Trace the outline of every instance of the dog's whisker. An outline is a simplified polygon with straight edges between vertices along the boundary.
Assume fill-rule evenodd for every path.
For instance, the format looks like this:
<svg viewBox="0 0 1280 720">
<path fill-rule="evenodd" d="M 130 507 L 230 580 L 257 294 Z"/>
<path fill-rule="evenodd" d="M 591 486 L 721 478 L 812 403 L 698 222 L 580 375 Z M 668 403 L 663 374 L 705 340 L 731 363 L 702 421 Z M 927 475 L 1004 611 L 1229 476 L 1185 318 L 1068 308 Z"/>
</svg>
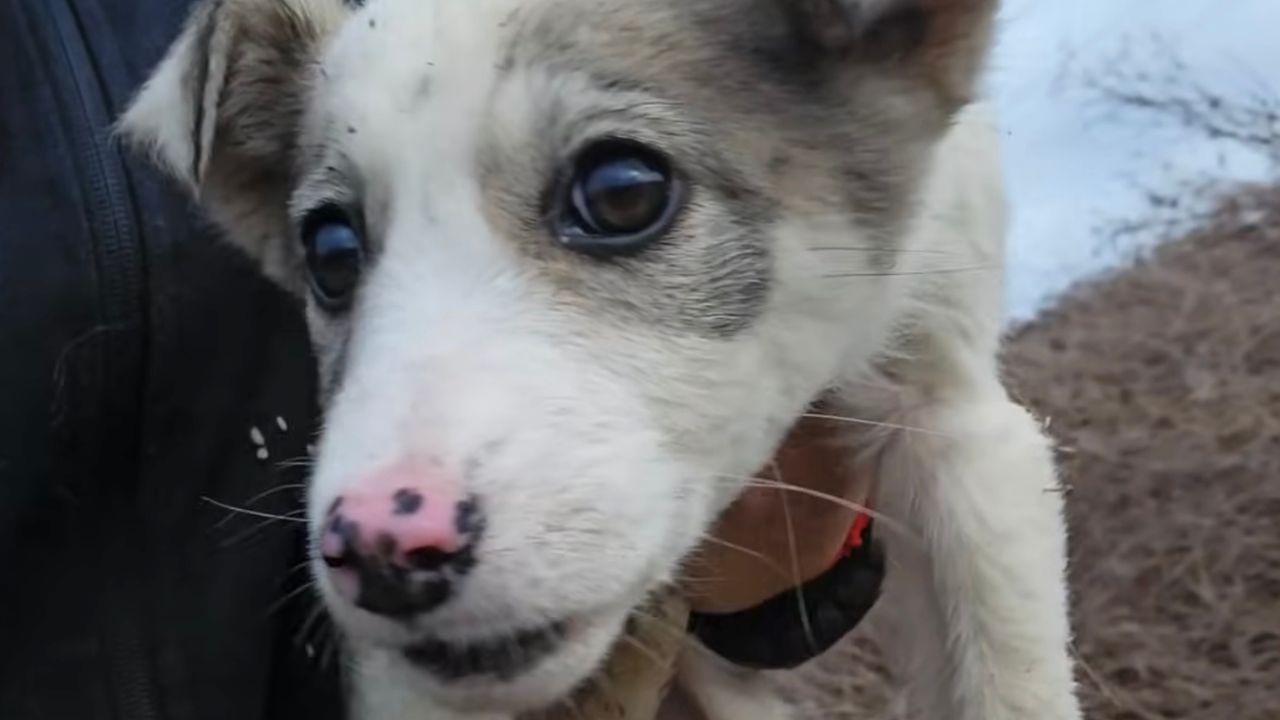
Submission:
<svg viewBox="0 0 1280 720">
<path fill-rule="evenodd" d="M 943 275 L 950 275 L 990 271 L 997 271 L 1001 269 L 999 265 L 991 264 L 958 267 L 915 270 L 861 271 L 846 272 L 826 274 L 819 276 L 823 279 L 842 279 L 864 277 L 868 278 L 891 277 Z"/>
<path fill-rule="evenodd" d="M 226 539 L 220 543 L 220 547 L 224 549 L 236 546 L 237 544 L 246 540 L 266 528 L 274 525 L 279 522 L 279 518 L 272 518 L 265 519 L 249 528 L 242 531 Z M 298 510 L 290 513 L 283 517 L 290 519 L 302 518 L 305 514 L 306 510 Z"/>
<path fill-rule="evenodd" d="M 820 413 L 808 412 L 801 414 L 800 418 L 849 424 L 928 435 L 947 438 L 954 438 L 953 435 L 932 430 L 884 421 L 878 421 L 854 417 Z"/>
<path fill-rule="evenodd" d="M 710 533 L 704 532 L 701 536 L 703 540 L 715 545 L 736 551 L 767 564 L 771 565 L 771 569 L 780 570 L 782 569 L 772 562 L 770 558 L 764 554 L 741 545 L 736 544 L 718 537 Z"/>
<path fill-rule="evenodd" d="M 633 636 L 626 632 L 619 636 L 619 640 L 628 644 L 642 656 L 654 664 L 655 668 L 660 671 L 664 671 L 668 669 L 668 663 L 663 661 L 659 653 L 650 648 Z"/>
<path fill-rule="evenodd" d="M 263 491 L 245 501 L 242 506 L 248 507 L 269 497 L 279 493 L 291 490 L 302 490 L 308 486 L 304 483 L 289 483 L 291 484 L 278 485 Z"/>
<path fill-rule="evenodd" d="M 868 516 L 917 544 L 923 546 L 924 540 L 906 524 L 879 511 L 860 503 L 814 489 L 789 483 L 785 483 L 766 478 L 728 475 L 716 475 L 715 478 L 728 482 L 742 483 L 747 487 L 774 489 L 810 496 Z"/>
<path fill-rule="evenodd" d="M 631 614 L 642 621 L 649 624 L 670 634 L 672 638 L 682 641 L 688 637 L 688 633 L 686 628 L 678 626 L 666 619 L 642 609 L 635 609 Z"/>
<path fill-rule="evenodd" d="M 680 573 L 680 577 L 681 583 L 701 583 L 710 584 L 723 583 L 727 578 L 722 575 L 711 575 L 707 574 L 689 575 L 689 568 L 681 568 Z M 686 564 L 703 561 L 703 557 L 708 549 L 704 547 L 700 547 L 689 553 L 686 560 Z"/>
<path fill-rule="evenodd" d="M 324 610 L 323 604 L 317 600 L 315 604 L 299 629 L 296 640 L 299 642 L 307 642 L 309 639 L 314 640 L 313 633 L 322 631 Z M 319 621 L 320 625 L 316 625 Z"/>
<path fill-rule="evenodd" d="M 800 573 L 800 566 L 794 526 L 790 512 L 788 497 L 785 493 L 782 497 L 782 507 L 788 543 L 788 549 L 792 570 L 792 580 L 796 596 L 797 604 L 803 631 L 807 640 L 812 648 L 818 647 L 812 628 L 805 598 L 803 580 Z M 779 479 L 779 484 L 785 484 L 780 468 L 775 461 L 772 468 L 774 473 Z"/>
<path fill-rule="evenodd" d="M 322 653 L 321 667 L 324 668 L 330 667 L 334 662 L 340 659 L 340 655 L 339 640 L 337 634 L 329 627 L 325 635 L 324 649 Z"/>
<path fill-rule="evenodd" d="M 718 588 L 706 589 L 700 589 L 696 587 L 689 587 L 686 578 L 681 578 L 681 595 L 688 600 L 714 600 L 717 596 Z M 728 578 L 718 581 L 725 582 Z"/>
<path fill-rule="evenodd" d="M 300 457 L 299 458 L 287 459 L 275 463 L 276 468 L 280 470 L 298 468 L 309 468 L 314 466 L 314 458 Z"/>
<path fill-rule="evenodd" d="M 837 246 L 811 246 L 805 249 L 814 252 L 849 252 L 878 253 L 896 255 L 914 255 L 944 257 L 958 257 L 963 254 L 944 250 L 920 249 L 906 249 L 883 247 Z"/>
<path fill-rule="evenodd" d="M 290 522 L 304 523 L 307 521 L 296 516 L 282 515 L 278 515 L 239 507 L 218 501 L 205 495 L 202 500 L 215 506 L 233 513 L 279 521 Z"/>
<path fill-rule="evenodd" d="M 252 497 L 242 503 L 238 506 L 226 506 L 219 502 L 214 501 L 210 498 L 202 498 L 206 501 L 227 509 L 231 509 L 234 507 L 233 511 L 228 513 L 214 525 L 214 528 L 221 528 L 247 512 L 252 510 L 251 506 L 256 503 L 275 492 L 279 486 L 275 486 Z M 266 512 L 264 511 L 252 511 L 255 512 Z"/>
<path fill-rule="evenodd" d="M 727 581 L 731 578 L 721 575 L 689 575 L 686 573 L 679 574 L 679 583 L 686 591 L 690 589 L 689 586 L 699 584 L 713 586 Z M 700 597 L 706 597 L 705 592 L 697 596 Z M 696 588 L 691 588 L 696 591 Z"/>
<path fill-rule="evenodd" d="M 267 616 L 269 617 L 280 611 L 291 601 L 297 598 L 305 592 L 311 590 L 315 587 L 313 582 L 309 581 L 290 591 L 273 603 L 267 612 Z"/>
</svg>

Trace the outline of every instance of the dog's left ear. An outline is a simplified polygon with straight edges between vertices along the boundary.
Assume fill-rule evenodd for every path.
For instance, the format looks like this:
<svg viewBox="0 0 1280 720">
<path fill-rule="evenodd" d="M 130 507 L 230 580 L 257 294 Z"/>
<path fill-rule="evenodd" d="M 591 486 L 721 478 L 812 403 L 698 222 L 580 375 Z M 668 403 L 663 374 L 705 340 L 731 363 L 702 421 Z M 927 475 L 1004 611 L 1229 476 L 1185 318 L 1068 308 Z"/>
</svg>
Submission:
<svg viewBox="0 0 1280 720">
<path fill-rule="evenodd" d="M 822 58 L 867 64 L 883 64 L 925 82 L 938 93 L 945 105 L 953 109 L 970 100 L 985 61 L 999 4 L 999 0 L 774 0 L 781 5 L 803 47 Z"/>
</svg>

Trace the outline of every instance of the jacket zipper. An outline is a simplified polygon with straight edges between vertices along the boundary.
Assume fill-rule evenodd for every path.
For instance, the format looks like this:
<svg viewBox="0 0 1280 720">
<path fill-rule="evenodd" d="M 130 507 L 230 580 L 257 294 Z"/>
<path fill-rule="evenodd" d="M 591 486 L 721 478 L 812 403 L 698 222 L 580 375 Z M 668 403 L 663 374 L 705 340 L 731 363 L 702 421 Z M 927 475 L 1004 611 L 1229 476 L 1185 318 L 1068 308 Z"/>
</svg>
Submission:
<svg viewBox="0 0 1280 720">
<path fill-rule="evenodd" d="M 111 120 L 105 86 L 99 76 L 73 0 L 36 0 L 33 5 L 44 8 L 45 23 L 55 37 L 54 53 L 59 58 L 74 148 L 79 164 L 97 264 L 100 324 L 111 331 L 100 333 L 102 445 L 98 447 L 106 479 L 138 478 L 138 434 L 146 333 L 143 299 L 145 286 L 144 257 L 131 187 L 119 155 L 110 145 Z M 118 714 L 124 720 L 157 720 L 161 717 L 149 667 L 146 636 L 143 630 L 145 590 L 126 576 L 103 578 L 102 599 L 107 602 L 111 623 L 105 632 L 109 658 L 105 659 Z M 121 487 L 103 490 L 102 497 L 110 502 L 99 511 L 105 522 L 99 538 L 122 562 L 108 565 L 117 570 L 129 569 L 139 581 L 147 575 L 143 539 L 133 518 L 132 485 L 120 482 Z"/>
</svg>

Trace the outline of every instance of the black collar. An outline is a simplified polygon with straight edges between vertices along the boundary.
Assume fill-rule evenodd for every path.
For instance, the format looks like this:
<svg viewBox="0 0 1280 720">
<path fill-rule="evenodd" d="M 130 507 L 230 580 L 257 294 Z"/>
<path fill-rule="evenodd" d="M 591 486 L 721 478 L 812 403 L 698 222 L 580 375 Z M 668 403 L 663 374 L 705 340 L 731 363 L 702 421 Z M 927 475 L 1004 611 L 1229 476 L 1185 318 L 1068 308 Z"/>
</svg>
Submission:
<svg viewBox="0 0 1280 720">
<path fill-rule="evenodd" d="M 826 572 L 796 588 L 781 593 L 752 608 L 728 614 L 692 613 L 687 629 L 710 651 L 738 666 L 758 670 L 781 670 L 795 668 L 825 653 L 857 626 L 878 599 L 885 572 L 883 547 L 872 538 L 870 518 L 861 514 L 854 526 L 842 557 Z"/>
</svg>

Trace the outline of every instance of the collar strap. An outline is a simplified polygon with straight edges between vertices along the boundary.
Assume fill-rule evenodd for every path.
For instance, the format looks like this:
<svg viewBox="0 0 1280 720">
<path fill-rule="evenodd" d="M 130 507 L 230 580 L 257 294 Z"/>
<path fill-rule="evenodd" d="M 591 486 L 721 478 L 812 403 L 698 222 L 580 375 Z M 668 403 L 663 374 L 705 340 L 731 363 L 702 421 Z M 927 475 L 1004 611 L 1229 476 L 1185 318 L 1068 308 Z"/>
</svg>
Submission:
<svg viewBox="0 0 1280 720">
<path fill-rule="evenodd" d="M 860 513 L 855 518 L 839 554 L 830 568 L 821 575 L 792 590 L 781 593 L 752 608 L 729 614 L 691 613 L 688 629 L 708 650 L 741 667 L 759 670 L 781 670 L 795 668 L 823 654 L 852 631 L 878 600 L 885 570 L 883 547 L 872 538 L 872 520 L 866 513 Z"/>
</svg>

